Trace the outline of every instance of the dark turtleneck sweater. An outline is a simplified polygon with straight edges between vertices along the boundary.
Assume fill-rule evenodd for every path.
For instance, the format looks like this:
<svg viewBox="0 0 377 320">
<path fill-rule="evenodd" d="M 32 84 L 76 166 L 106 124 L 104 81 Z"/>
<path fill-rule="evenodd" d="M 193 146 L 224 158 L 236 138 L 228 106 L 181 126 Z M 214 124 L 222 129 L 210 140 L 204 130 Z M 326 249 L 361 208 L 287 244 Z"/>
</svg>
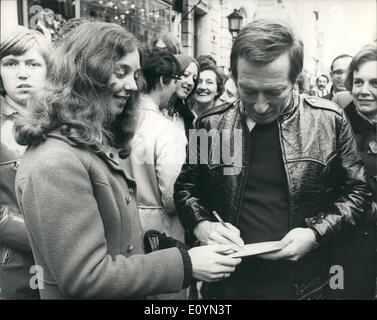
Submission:
<svg viewBox="0 0 377 320">
<path fill-rule="evenodd" d="M 288 185 L 282 157 L 279 135 L 278 123 L 275 121 L 268 124 L 256 124 L 250 134 L 251 150 L 250 155 L 247 182 L 246 182 L 242 206 L 239 223 L 239 227 L 241 231 L 241 236 L 246 243 L 251 243 L 276 240 L 281 240 L 289 230 L 289 212 Z"/>
<path fill-rule="evenodd" d="M 281 240 L 289 230 L 289 204 L 287 179 L 282 157 L 279 135 L 278 123 L 275 121 L 268 124 L 256 124 L 250 133 L 250 155 L 247 180 L 245 187 L 239 222 L 237 226 L 241 231 L 241 236 L 246 244 L 266 241 Z M 262 259 L 256 256 L 244 257 L 242 262 L 231 277 L 226 281 L 228 285 L 228 292 L 221 298 L 252 299 L 295 299 L 295 291 L 293 285 L 294 263 L 286 260 L 275 261 Z"/>
</svg>

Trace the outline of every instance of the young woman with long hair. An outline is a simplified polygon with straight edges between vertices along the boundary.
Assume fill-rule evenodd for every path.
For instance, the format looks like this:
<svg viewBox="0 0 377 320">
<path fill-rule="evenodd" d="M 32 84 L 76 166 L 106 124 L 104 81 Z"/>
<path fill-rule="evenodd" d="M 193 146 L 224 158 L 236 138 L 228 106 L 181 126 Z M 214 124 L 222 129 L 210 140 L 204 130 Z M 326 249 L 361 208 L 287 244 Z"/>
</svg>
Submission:
<svg viewBox="0 0 377 320">
<path fill-rule="evenodd" d="M 28 147 L 18 171 L 16 184 L 17 198 L 23 211 L 36 263 L 44 270 L 43 287 L 40 292 L 42 298 L 138 298 L 157 293 L 177 292 L 190 284 L 192 277 L 207 281 L 215 281 L 230 275 L 240 260 L 221 254 L 230 249 L 226 246 L 211 246 L 189 249 L 175 247 L 144 254 L 136 197 L 136 184 L 123 165 L 124 158 L 128 156 L 130 138 L 134 133 L 135 118 L 131 98 L 138 91 L 137 82 L 140 66 L 140 57 L 136 41 L 132 35 L 116 24 L 89 22 L 79 26 L 63 38 L 52 58 L 53 62 L 49 74 L 50 89 L 31 105 L 29 116 L 17 128 L 17 140 Z"/>
<path fill-rule="evenodd" d="M 16 143 L 14 135 L 14 125 L 17 118 L 23 117 L 26 111 L 27 103 L 34 96 L 42 92 L 46 83 L 47 66 L 52 49 L 48 39 L 38 32 L 19 26 L 2 39 L 0 46 L 0 148 L 0 255 L 0 299 L 39 299 L 38 290 L 33 290 L 30 286 L 30 269 L 34 264 L 31 247 L 27 237 L 27 232 L 23 217 L 20 212 L 17 202 L 15 188 L 15 178 L 18 166 L 26 147 Z"/>
</svg>

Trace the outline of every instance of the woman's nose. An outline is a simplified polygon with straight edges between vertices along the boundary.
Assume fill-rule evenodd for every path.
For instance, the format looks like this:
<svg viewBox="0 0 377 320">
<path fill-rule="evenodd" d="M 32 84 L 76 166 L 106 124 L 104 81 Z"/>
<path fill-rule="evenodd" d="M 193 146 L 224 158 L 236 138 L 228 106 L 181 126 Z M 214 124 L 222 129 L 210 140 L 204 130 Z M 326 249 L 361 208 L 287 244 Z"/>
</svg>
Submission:
<svg viewBox="0 0 377 320">
<path fill-rule="evenodd" d="M 204 81 L 198 84 L 198 90 L 199 88 L 202 89 L 207 89 L 208 86 L 207 85 Z"/>
<path fill-rule="evenodd" d="M 360 93 L 364 95 L 369 95 L 370 93 L 369 83 L 366 80 L 361 88 Z"/>
<path fill-rule="evenodd" d="M 18 65 L 17 72 L 17 77 L 22 80 L 26 80 L 29 76 L 29 73 L 27 68 L 25 64 L 21 63 Z"/>
<path fill-rule="evenodd" d="M 133 91 L 137 91 L 138 89 L 138 87 L 135 78 L 132 76 L 128 77 L 126 77 L 124 83 L 124 87 L 126 90 Z"/>
<path fill-rule="evenodd" d="M 194 86 L 194 82 L 193 77 L 188 77 L 186 81 L 187 83 L 188 84 L 192 86 Z"/>
</svg>

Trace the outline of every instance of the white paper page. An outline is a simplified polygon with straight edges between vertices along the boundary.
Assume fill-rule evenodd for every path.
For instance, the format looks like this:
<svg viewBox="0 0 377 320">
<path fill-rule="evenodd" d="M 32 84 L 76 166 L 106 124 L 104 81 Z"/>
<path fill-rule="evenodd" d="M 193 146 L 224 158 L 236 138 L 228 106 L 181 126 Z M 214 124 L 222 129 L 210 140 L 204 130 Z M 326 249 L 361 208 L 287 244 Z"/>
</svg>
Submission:
<svg viewBox="0 0 377 320">
<path fill-rule="evenodd" d="M 263 242 L 244 245 L 240 250 L 230 255 L 232 257 L 242 257 L 261 254 L 264 253 L 276 251 L 282 248 L 279 244 L 279 241 L 269 241 L 267 242 Z"/>
</svg>

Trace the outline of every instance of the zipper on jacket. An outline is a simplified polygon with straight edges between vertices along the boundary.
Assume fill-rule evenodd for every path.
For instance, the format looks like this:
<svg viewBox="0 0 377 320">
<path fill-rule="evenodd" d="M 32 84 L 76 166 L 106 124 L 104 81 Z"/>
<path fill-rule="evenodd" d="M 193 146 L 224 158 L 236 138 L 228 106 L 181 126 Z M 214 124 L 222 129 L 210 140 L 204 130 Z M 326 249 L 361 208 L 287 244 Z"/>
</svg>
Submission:
<svg viewBox="0 0 377 320">
<path fill-rule="evenodd" d="M 241 187 L 241 191 L 237 207 L 235 223 L 236 228 L 237 227 L 239 222 L 241 206 L 245 188 L 246 183 L 249 172 L 250 151 L 250 131 L 246 124 L 247 123 L 243 124 L 244 128 L 244 132 L 246 128 L 247 135 L 246 133 L 246 167 L 244 173 L 245 173 L 243 177 L 242 176 Z"/>
<path fill-rule="evenodd" d="M 288 200 L 289 214 L 289 230 L 293 229 L 292 228 L 292 211 L 293 205 L 292 207 L 291 188 L 290 181 L 287 168 L 286 161 L 285 150 L 282 141 L 282 130 L 280 121 L 278 119 L 279 137 L 279 141 L 281 149 L 283 163 L 286 176 L 287 185 L 288 189 L 288 196 L 289 202 Z"/>
<path fill-rule="evenodd" d="M 1 263 L 2 265 L 6 265 L 8 262 L 10 255 L 11 250 L 10 248 L 6 248 L 3 255 Z"/>
</svg>

